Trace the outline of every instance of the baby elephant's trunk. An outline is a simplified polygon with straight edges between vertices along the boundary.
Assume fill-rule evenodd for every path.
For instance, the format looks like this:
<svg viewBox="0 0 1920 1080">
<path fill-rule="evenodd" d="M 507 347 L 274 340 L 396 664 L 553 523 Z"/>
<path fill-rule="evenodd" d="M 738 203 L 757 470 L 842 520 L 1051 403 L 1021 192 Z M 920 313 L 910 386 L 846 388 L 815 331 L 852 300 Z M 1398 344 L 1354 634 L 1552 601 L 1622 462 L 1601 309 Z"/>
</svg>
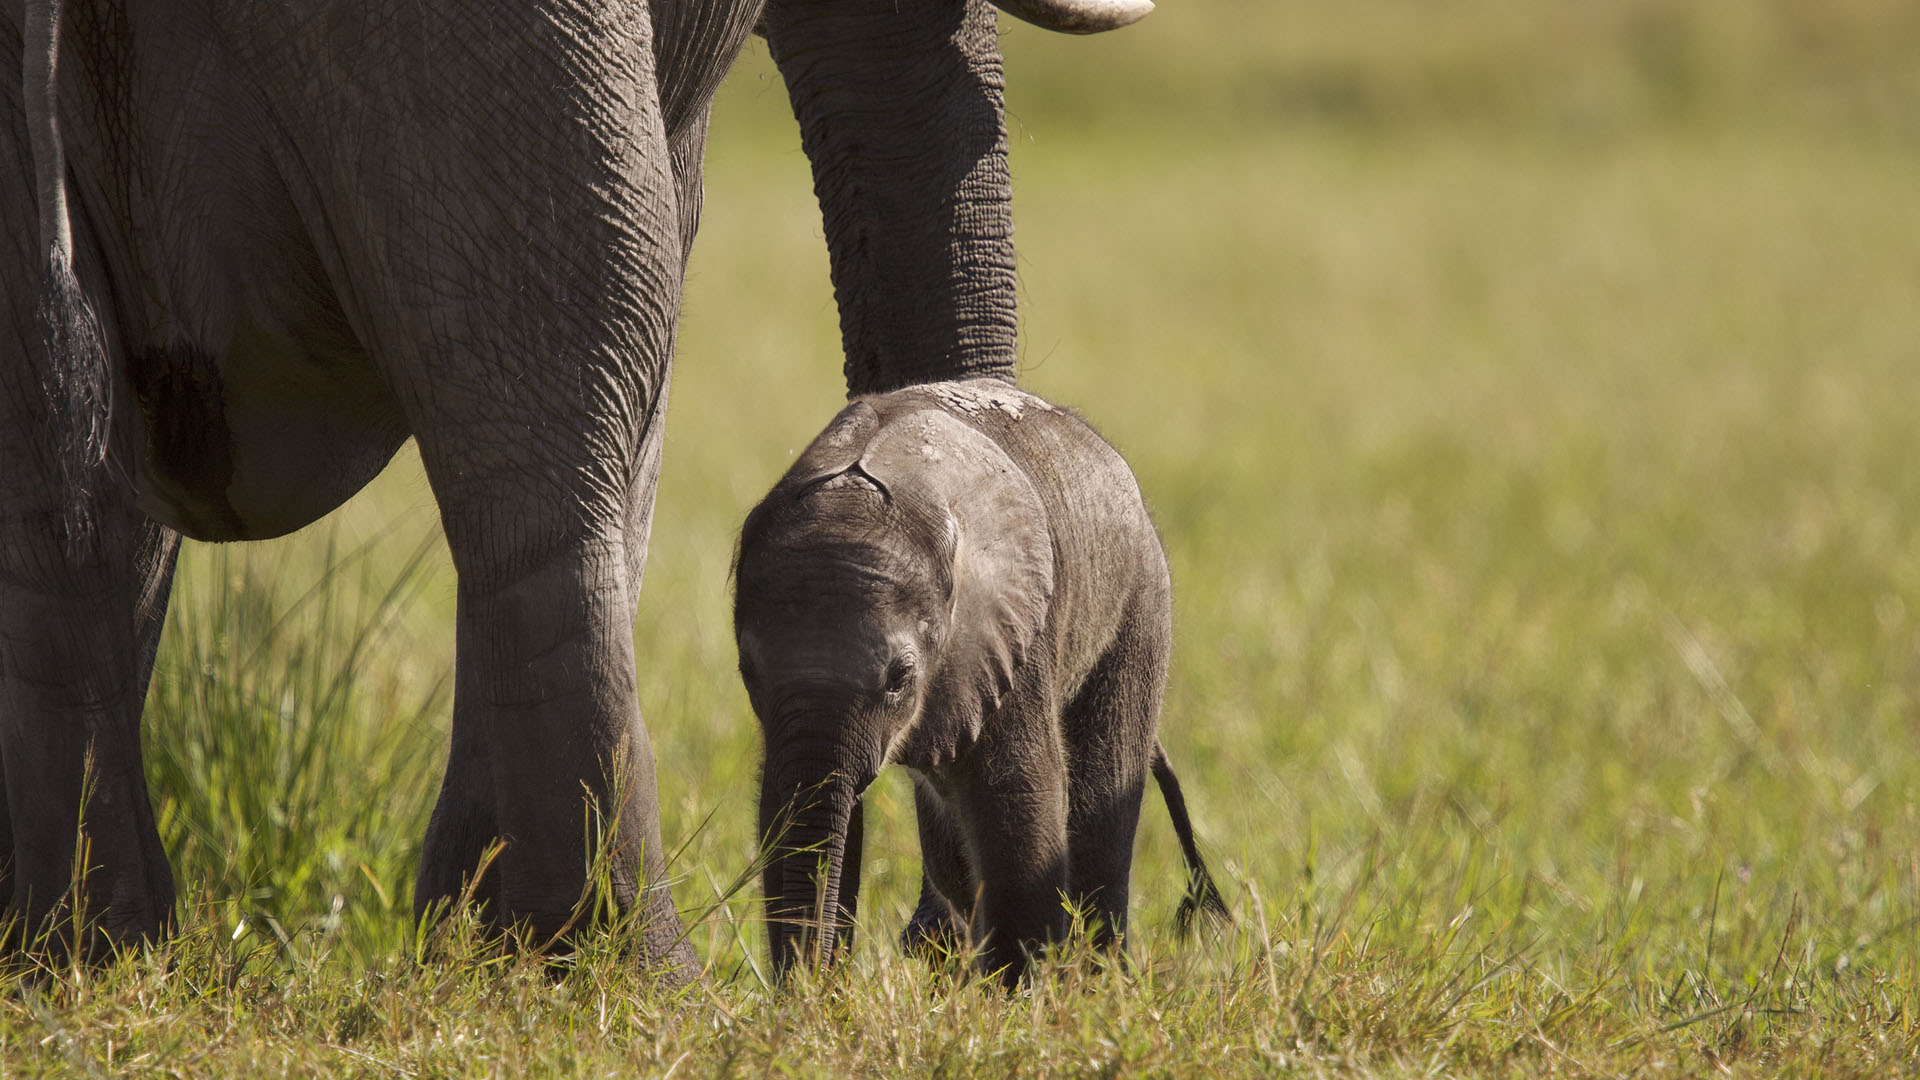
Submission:
<svg viewBox="0 0 1920 1080">
<path fill-rule="evenodd" d="M 851 948 L 855 905 L 857 901 L 862 823 L 859 798 L 853 779 L 842 770 L 826 767 L 788 766 L 762 780 L 762 828 L 770 855 L 763 878 L 768 907 L 770 945 L 775 972 L 783 977 L 796 963 L 817 964 L 832 960 Z"/>
</svg>

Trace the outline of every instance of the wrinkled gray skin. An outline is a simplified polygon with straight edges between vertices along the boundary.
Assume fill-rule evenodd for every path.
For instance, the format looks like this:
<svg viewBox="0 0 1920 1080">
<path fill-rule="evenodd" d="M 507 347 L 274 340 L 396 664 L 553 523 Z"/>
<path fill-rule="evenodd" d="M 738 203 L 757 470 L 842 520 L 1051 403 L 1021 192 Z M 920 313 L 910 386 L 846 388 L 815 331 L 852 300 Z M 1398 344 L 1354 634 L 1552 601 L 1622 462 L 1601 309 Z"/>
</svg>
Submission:
<svg viewBox="0 0 1920 1080">
<path fill-rule="evenodd" d="M 1190 888 L 1181 923 L 1198 907 L 1225 914 L 1197 853 L 1176 782 L 1155 734 L 1171 641 L 1170 585 L 1165 557 L 1127 464 L 1100 436 L 1072 415 L 997 380 L 936 383 L 854 400 L 746 519 L 737 563 L 736 628 L 743 677 L 766 739 L 759 826 L 774 852 L 764 875 L 775 969 L 844 950 L 851 932 L 863 842 L 859 794 L 888 763 L 912 771 L 925 871 L 920 906 L 902 941 L 910 949 L 930 941 L 976 944 L 983 966 L 1017 983 L 1034 946 L 1060 938 L 1069 927 L 1062 895 L 1093 915 L 1097 940 L 1110 944 L 1125 932 L 1134 833 L 1148 772 L 1160 780 L 1189 861 Z"/>
<path fill-rule="evenodd" d="M 494 836 L 509 843 L 479 892 L 496 919 L 527 924 L 537 940 L 567 927 L 586 878 L 581 799 L 591 795 L 620 840 L 612 875 L 621 902 L 643 908 L 649 960 L 684 966 L 691 957 L 664 886 L 653 758 L 636 702 L 631 628 L 648 540 L 682 273 L 699 214 L 704 139 L 712 93 L 758 20 L 786 80 L 816 177 L 854 391 L 950 376 L 1012 377 L 1016 299 L 999 57 L 992 10 L 975 0 L 586 0 L 66 0 L 13 0 L 0 11 L 0 84 L 0 891 L 28 926 L 61 925 L 77 826 L 88 836 L 86 949 L 152 936 L 170 924 L 175 894 L 142 777 L 138 725 L 180 536 L 231 541 L 276 536 L 316 520 L 368 482 L 409 435 L 417 439 L 458 574 L 457 672 L 451 758 L 424 846 L 417 904 L 454 896 Z M 1084 2 L 1064 24 L 1086 30 Z"/>
</svg>

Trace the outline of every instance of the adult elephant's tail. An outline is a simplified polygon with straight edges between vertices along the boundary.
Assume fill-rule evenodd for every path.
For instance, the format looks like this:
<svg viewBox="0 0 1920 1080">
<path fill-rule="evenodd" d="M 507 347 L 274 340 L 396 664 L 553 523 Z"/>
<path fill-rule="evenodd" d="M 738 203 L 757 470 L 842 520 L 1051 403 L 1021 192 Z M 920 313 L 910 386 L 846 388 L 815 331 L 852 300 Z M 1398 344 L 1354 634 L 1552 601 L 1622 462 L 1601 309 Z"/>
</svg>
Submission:
<svg viewBox="0 0 1920 1080">
<path fill-rule="evenodd" d="M 61 138 L 58 84 L 63 0 L 27 0 L 23 42 L 23 95 L 39 212 L 39 239 L 43 264 L 37 311 L 43 347 L 36 375 L 47 397 L 47 449 L 55 456 L 66 500 L 65 540 L 70 549 L 85 543 L 94 531 L 91 508 L 98 474 L 106 454 L 110 407 L 106 341 L 100 318 L 80 287 L 74 270 L 74 237 L 69 206 L 65 149 Z"/>
<path fill-rule="evenodd" d="M 1196 914 L 1204 913 L 1211 918 L 1231 923 L 1232 917 L 1200 854 L 1180 784 L 1165 754 L 1164 747 L 1156 743 L 1151 769 L 1173 822 L 1189 875 L 1188 890 L 1176 913 L 1176 925 L 1182 934 L 1190 930 Z"/>
</svg>

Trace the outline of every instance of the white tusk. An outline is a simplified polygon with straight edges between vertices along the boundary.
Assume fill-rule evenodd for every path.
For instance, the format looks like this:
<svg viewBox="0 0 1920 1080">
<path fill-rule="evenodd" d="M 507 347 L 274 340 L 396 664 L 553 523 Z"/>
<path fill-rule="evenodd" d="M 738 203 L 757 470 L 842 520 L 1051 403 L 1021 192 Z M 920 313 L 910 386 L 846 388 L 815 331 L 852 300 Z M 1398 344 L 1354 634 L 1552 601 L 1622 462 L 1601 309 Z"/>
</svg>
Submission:
<svg viewBox="0 0 1920 1080">
<path fill-rule="evenodd" d="M 1154 9 L 1153 0 L 992 0 L 995 6 L 1008 14 L 1042 28 L 1062 33 L 1090 34 L 1116 29 L 1137 22 Z"/>
</svg>

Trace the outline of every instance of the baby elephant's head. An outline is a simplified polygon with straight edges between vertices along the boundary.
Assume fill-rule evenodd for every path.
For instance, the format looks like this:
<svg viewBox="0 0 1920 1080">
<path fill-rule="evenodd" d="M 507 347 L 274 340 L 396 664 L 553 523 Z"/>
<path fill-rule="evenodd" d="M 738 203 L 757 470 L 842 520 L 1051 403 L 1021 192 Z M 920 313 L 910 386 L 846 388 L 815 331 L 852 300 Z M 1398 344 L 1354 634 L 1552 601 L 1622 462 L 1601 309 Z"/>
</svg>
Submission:
<svg viewBox="0 0 1920 1080">
<path fill-rule="evenodd" d="M 766 740 L 759 826 L 772 854 L 765 876 L 775 968 L 783 971 L 811 951 L 830 958 L 857 892 L 860 793 L 889 760 L 936 766 L 962 750 L 1014 686 L 1014 675 L 1035 648 L 1052 588 L 1052 547 L 1044 510 L 1030 480 L 991 439 L 941 411 L 920 411 L 882 421 L 871 405 L 857 403 L 841 413 L 746 520 L 736 566 L 735 624 L 742 676 Z M 851 866 L 841 890 L 843 862 Z"/>
</svg>

